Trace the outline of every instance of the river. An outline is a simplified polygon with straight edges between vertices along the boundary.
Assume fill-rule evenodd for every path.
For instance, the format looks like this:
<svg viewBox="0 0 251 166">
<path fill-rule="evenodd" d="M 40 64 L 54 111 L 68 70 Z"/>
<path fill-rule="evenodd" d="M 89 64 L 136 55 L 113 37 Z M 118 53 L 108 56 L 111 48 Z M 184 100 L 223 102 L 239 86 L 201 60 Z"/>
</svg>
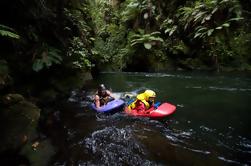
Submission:
<svg viewBox="0 0 251 166">
<path fill-rule="evenodd" d="M 111 73 L 107 72 L 102 74 L 85 85 L 87 98 L 83 99 L 74 91 L 66 103 L 60 103 L 56 108 L 61 112 L 59 116 L 59 124 L 53 128 L 48 129 L 53 143 L 57 148 L 57 153 L 53 158 L 51 165 L 251 165 L 251 111 L 250 107 L 251 97 L 251 79 L 248 75 L 189 72 L 161 73 Z M 169 117 L 159 120 L 145 118 L 131 117 L 126 115 L 121 111 L 111 115 L 97 114 L 88 108 L 92 94 L 99 83 L 104 83 L 115 95 L 123 97 L 126 94 L 135 94 L 146 89 L 153 89 L 157 94 L 156 101 L 169 102 L 177 106 L 176 112 Z"/>
</svg>

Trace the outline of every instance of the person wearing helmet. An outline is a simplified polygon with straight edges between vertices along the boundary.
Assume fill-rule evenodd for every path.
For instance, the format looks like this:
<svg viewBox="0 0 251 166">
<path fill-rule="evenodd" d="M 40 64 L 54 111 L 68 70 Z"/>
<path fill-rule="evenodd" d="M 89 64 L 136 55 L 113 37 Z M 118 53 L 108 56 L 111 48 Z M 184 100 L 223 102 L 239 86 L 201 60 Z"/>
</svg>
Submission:
<svg viewBox="0 0 251 166">
<path fill-rule="evenodd" d="M 128 106 L 130 110 L 131 109 L 135 109 L 139 112 L 144 112 L 150 109 L 150 108 L 154 108 L 154 101 L 156 97 L 156 93 L 154 91 L 150 90 L 146 90 L 145 92 L 138 95 L 137 96 L 135 101 Z"/>
<path fill-rule="evenodd" d="M 108 90 L 106 88 L 104 84 L 100 84 L 98 87 L 97 91 L 94 98 L 94 102 L 96 107 L 99 108 L 104 105 L 108 103 L 109 101 L 114 100 L 114 97 L 112 97 L 112 93 Z"/>
</svg>

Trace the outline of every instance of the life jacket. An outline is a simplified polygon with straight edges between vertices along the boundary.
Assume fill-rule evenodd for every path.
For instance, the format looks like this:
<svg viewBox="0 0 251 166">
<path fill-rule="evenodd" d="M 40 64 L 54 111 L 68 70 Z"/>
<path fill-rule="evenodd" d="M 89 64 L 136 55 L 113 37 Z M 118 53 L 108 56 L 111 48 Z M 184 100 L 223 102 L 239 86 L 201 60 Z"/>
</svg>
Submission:
<svg viewBox="0 0 251 166">
<path fill-rule="evenodd" d="M 140 102 L 144 103 L 146 110 L 150 108 L 150 106 L 149 102 L 145 101 L 147 100 L 147 96 L 143 93 L 142 93 L 138 95 L 137 94 L 137 99 L 132 103 L 129 105 L 130 110 L 131 109 L 135 109 L 137 106 L 137 102 L 142 101 Z"/>
</svg>

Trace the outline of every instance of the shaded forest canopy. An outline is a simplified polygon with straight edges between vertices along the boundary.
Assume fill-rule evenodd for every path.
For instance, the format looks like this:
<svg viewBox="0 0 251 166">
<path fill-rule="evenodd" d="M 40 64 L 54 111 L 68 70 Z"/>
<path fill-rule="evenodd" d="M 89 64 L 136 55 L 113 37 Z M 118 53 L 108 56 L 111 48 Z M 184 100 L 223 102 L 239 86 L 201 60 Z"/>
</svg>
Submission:
<svg viewBox="0 0 251 166">
<path fill-rule="evenodd" d="M 31 1 L 17 0 L 12 2 L 6 1 L 1 1 L 1 16 L 0 29 L 2 52 L 1 59 L 7 61 L 10 67 L 15 60 L 15 68 L 20 69 L 25 68 L 24 72 L 42 71 L 54 66 L 61 66 L 84 70 L 96 69 L 97 70 L 148 71 L 156 71 L 181 68 L 188 69 L 205 69 L 220 70 L 225 69 L 246 70 L 250 70 L 250 64 L 251 58 L 249 53 L 250 43 L 250 1 L 226 0 L 169 1 L 133 0 L 107 0 L 83 1 L 77 0 L 51 1 Z M 28 63 L 24 67 L 20 63 L 24 61 Z"/>
</svg>

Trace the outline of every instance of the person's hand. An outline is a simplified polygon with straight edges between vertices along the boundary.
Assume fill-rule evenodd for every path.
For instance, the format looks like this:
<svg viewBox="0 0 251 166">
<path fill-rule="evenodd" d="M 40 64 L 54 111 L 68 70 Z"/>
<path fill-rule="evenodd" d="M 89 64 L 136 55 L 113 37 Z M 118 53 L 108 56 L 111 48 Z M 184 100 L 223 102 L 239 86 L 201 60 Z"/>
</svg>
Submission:
<svg viewBox="0 0 251 166">
<path fill-rule="evenodd" d="M 151 107 L 146 111 L 144 112 L 147 114 L 151 113 L 151 112 L 155 109 L 153 105 L 152 107 Z"/>
<path fill-rule="evenodd" d="M 154 104 L 154 108 L 157 109 L 161 103 L 159 102 L 158 102 Z"/>
</svg>

